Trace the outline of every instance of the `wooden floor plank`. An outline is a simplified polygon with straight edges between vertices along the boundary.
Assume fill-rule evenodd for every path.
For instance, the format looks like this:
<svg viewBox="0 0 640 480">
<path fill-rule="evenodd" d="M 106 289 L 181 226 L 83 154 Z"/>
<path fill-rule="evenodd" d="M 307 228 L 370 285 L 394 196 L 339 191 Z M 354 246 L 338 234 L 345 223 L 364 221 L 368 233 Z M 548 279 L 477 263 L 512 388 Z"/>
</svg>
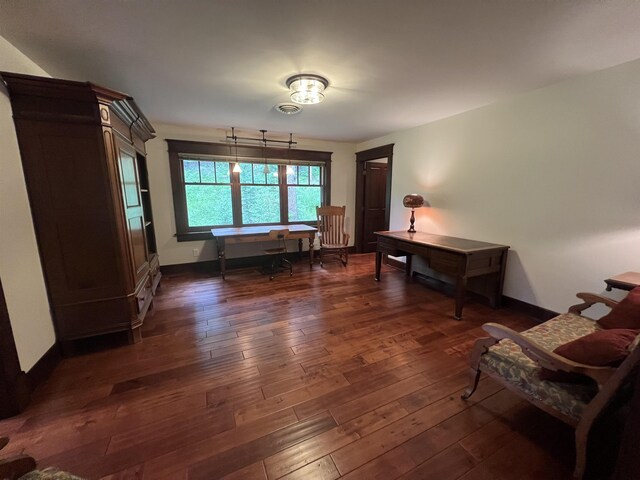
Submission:
<svg viewBox="0 0 640 480">
<path fill-rule="evenodd" d="M 116 345 L 112 348 L 87 347 L 87 353 L 62 361 L 22 415 L 0 421 L 0 432 L 12 438 L 2 454 L 25 453 L 35 456 L 41 467 L 55 466 L 90 479 L 117 480 L 142 479 L 147 480 L 242 479 L 246 480 L 362 478 L 392 480 L 397 478 L 486 479 L 532 478 L 565 479 L 572 466 L 572 437 L 567 428 L 485 378 L 470 401 L 461 401 L 460 394 L 467 384 L 468 353 L 484 322 L 496 320 L 518 331 L 533 326 L 533 320 L 507 309 L 495 310 L 470 300 L 465 306 L 463 321 L 452 319 L 453 299 L 416 282 L 407 282 L 403 272 L 384 265 L 382 282 L 373 282 L 374 256 L 367 254 L 351 256 L 348 267 L 334 262 L 309 270 L 307 263 L 295 264 L 293 277 L 281 276 L 271 281 L 253 268 L 230 271 L 226 280 L 208 273 L 166 274 L 142 329 L 142 343 Z M 526 457 L 527 462 L 500 461 L 504 457 Z"/>
</svg>

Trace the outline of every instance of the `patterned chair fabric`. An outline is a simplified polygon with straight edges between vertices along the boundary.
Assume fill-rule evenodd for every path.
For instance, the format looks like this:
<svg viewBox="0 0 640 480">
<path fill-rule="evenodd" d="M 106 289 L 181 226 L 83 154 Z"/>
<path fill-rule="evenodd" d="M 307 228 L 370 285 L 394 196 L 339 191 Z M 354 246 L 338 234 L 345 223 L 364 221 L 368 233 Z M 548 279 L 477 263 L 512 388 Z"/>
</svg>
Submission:
<svg viewBox="0 0 640 480">
<path fill-rule="evenodd" d="M 488 352 L 481 357 L 481 364 L 484 370 L 492 372 L 500 376 L 528 395 L 559 411 L 563 414 L 579 420 L 584 408 L 598 392 L 595 383 L 569 383 L 544 381 L 539 378 L 540 366 L 525 355 L 519 346 L 510 340 L 504 339 L 489 348 Z M 552 351 L 559 346 L 600 329 L 597 323 L 590 319 L 570 313 L 566 313 L 558 316 L 544 323 L 521 333 L 546 349 Z"/>
</svg>

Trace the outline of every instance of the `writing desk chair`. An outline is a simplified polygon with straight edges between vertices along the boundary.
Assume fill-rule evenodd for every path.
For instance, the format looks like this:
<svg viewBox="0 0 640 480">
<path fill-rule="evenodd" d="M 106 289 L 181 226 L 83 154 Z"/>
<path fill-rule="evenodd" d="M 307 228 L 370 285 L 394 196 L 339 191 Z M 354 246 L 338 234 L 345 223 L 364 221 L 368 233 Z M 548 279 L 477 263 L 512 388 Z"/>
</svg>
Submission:
<svg viewBox="0 0 640 480">
<path fill-rule="evenodd" d="M 286 240 L 289 236 L 289 229 L 274 229 L 269 232 L 269 238 L 278 241 L 277 247 L 267 249 L 262 252 L 273 257 L 272 258 L 268 271 L 271 281 L 279 271 L 287 269 L 289 270 L 289 275 L 293 276 L 292 263 L 283 256 L 287 253 Z"/>
</svg>

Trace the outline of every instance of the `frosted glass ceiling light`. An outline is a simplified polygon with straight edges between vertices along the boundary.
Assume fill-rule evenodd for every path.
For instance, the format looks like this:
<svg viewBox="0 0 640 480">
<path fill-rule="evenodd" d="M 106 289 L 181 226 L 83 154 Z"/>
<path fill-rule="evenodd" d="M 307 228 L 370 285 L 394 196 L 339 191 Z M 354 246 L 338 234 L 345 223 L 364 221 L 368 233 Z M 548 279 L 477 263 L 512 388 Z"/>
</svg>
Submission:
<svg viewBox="0 0 640 480">
<path fill-rule="evenodd" d="M 316 104 L 322 102 L 324 98 L 323 91 L 328 87 L 328 82 L 325 78 L 318 75 L 308 74 L 301 74 L 290 77 L 286 82 L 287 87 L 290 89 L 290 97 L 293 102 L 300 104 Z"/>
</svg>

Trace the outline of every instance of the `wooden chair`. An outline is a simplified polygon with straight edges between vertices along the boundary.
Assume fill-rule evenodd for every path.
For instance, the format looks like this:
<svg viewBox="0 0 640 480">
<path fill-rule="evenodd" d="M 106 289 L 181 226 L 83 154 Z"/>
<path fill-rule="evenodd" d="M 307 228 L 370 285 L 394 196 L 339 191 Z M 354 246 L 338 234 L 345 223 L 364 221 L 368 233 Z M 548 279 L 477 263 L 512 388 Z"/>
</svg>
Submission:
<svg viewBox="0 0 640 480">
<path fill-rule="evenodd" d="M 274 229 L 269 232 L 270 239 L 276 240 L 278 243 L 277 247 L 265 250 L 264 249 L 264 254 L 272 256 L 272 260 L 270 264 L 268 272 L 270 276 L 271 281 L 279 271 L 283 269 L 288 269 L 291 277 L 293 274 L 291 262 L 283 256 L 287 253 L 286 240 L 289 236 L 290 231 L 287 229 Z"/>
<path fill-rule="evenodd" d="M 571 361 L 552 352 L 556 347 L 601 329 L 595 321 L 580 315 L 582 311 L 597 303 L 602 303 L 612 309 L 618 302 L 595 294 L 579 293 L 576 295 L 585 302 L 571 307 L 569 311 L 521 333 L 495 323 L 487 323 L 482 327 L 491 337 L 476 340 L 471 355 L 471 385 L 461 397 L 466 400 L 472 395 L 478 385 L 481 371 L 533 404 L 575 428 L 576 460 L 574 478 L 582 478 L 585 469 L 588 434 L 595 420 L 625 383 L 630 373 L 640 361 L 640 334 L 631 345 L 628 357 L 617 367 L 596 367 Z M 538 375 L 541 368 L 558 371 L 584 375 L 592 379 L 593 383 L 575 383 L 541 380 Z"/>
<path fill-rule="evenodd" d="M 318 236 L 320 243 L 320 265 L 323 266 L 324 254 L 337 255 L 345 267 L 348 262 L 348 243 L 350 236 L 346 232 L 344 228 L 346 206 L 324 206 L 322 207 L 316 207 Z"/>
</svg>

